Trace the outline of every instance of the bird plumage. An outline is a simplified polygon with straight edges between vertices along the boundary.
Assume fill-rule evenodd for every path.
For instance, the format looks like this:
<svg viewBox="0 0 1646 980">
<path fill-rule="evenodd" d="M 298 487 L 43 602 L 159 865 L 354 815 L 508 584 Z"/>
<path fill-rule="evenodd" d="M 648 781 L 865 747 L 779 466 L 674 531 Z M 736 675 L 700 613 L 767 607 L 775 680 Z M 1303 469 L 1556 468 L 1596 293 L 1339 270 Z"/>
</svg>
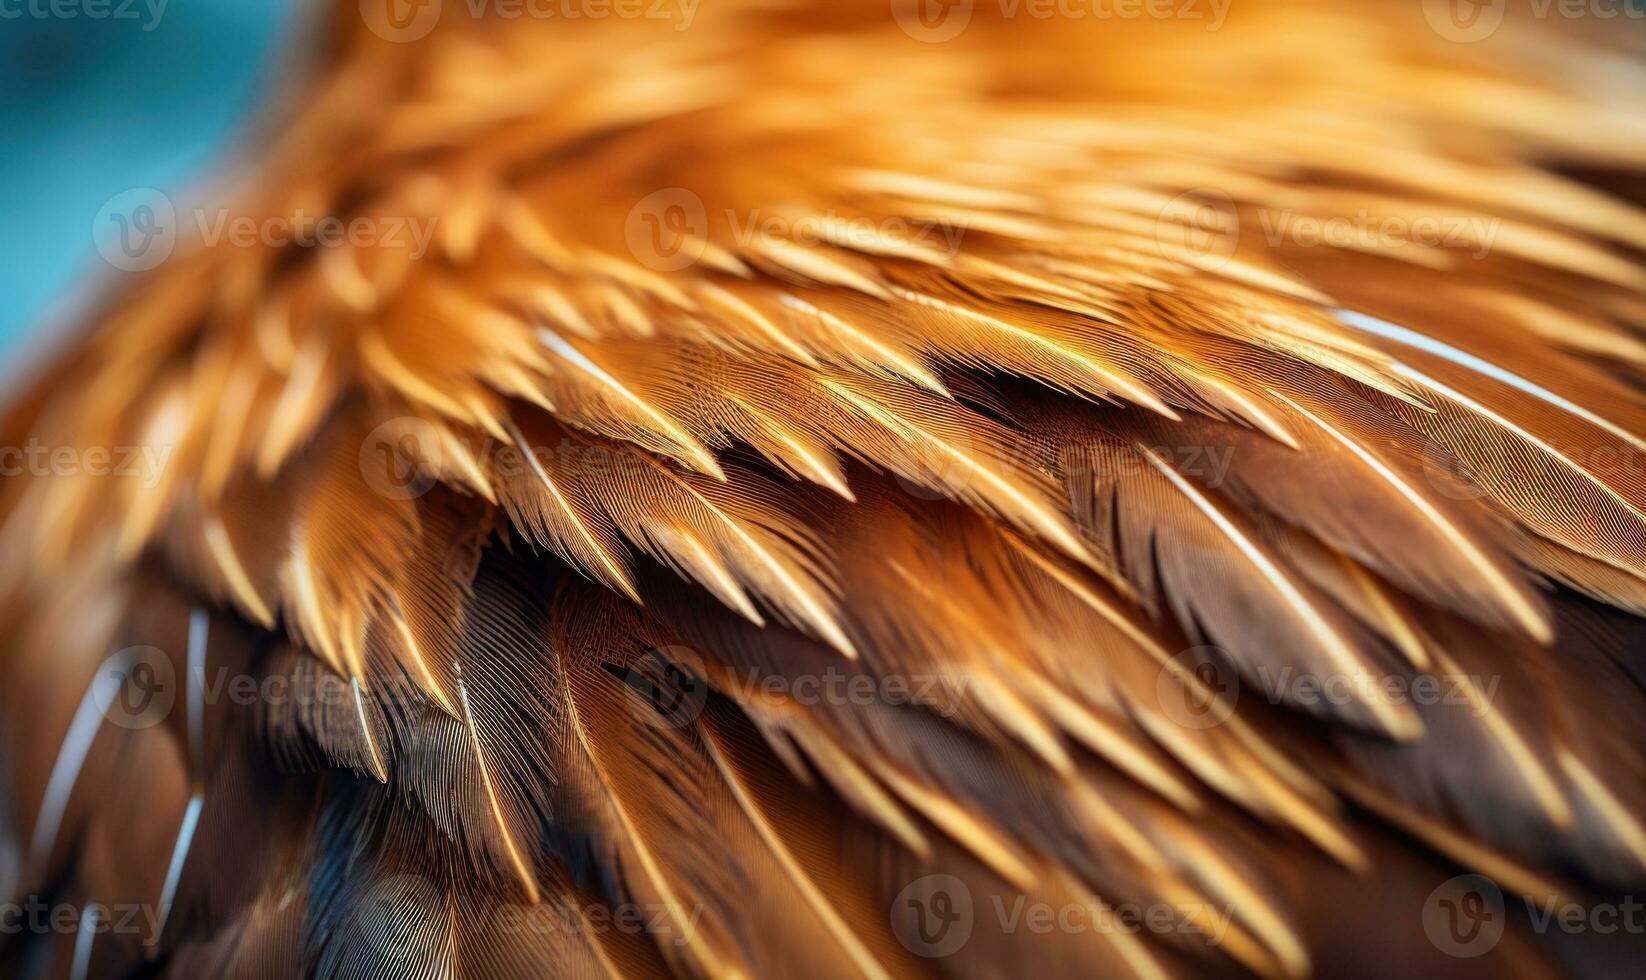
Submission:
<svg viewBox="0 0 1646 980">
<path fill-rule="evenodd" d="M 655 19 L 474 16 L 453 6 L 425 37 L 389 37 L 342 3 L 336 47 L 234 191 L 227 214 L 288 225 L 332 215 L 372 234 L 321 245 L 200 239 L 118 291 L 0 424 L 11 446 L 162 449 L 150 478 L 62 466 L 9 479 L 0 495 L 6 793 L 16 860 L 8 891 L 74 908 L 74 929 L 0 945 L 8 972 L 261 976 L 1318 975 L 1599 972 L 1640 955 L 1641 937 L 1555 934 L 1523 910 L 1621 901 L 1646 878 L 1641 650 L 1646 649 L 1645 213 L 1628 200 L 1646 156 L 1645 71 L 1619 35 L 1513 12 L 1489 42 L 1456 44 L 1426 24 L 1422 4 L 1240 2 L 1226 18 L 1039 18 L 967 3 L 965 29 L 941 41 L 906 6 L 864 3 L 727 2 Z M 1508 895 L 1507 934 L 1476 960 L 1425 937 L 1425 903 L 1471 872 Z M 940 950 L 924 930 L 932 891 L 969 900 L 964 949 Z M 146 929 L 98 931 L 94 915 L 132 907 L 157 911 Z M 1084 918 L 1043 932 L 1011 911 L 1045 906 Z M 1147 928 L 1116 917 L 1137 908 L 1166 910 Z"/>
</svg>

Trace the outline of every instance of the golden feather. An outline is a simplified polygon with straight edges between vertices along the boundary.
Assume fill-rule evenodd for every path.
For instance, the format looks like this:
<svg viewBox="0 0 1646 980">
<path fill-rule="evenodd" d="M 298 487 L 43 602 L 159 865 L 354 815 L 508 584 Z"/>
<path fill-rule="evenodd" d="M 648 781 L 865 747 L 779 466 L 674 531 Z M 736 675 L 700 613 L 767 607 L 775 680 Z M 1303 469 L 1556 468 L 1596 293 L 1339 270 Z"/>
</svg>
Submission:
<svg viewBox="0 0 1646 980">
<path fill-rule="evenodd" d="M 1473 44 L 1431 4 L 1241 0 L 1098 18 L 1104 6 L 863 1 L 650 5 L 672 16 L 506 17 L 500 5 L 420 5 L 406 23 L 343 0 L 333 49 L 252 163 L 229 212 L 276 224 L 323 213 L 378 234 L 314 246 L 194 241 L 119 292 L 0 417 L 6 446 L 149 450 L 143 472 L 50 467 L 0 486 L 0 596 L 9 682 L 0 693 L 0 899 L 74 907 L 75 930 L 0 936 L 0 972 L 329 977 L 746 976 L 1604 975 L 1640 958 L 1641 931 L 1555 933 L 1539 910 L 1624 908 L 1646 880 L 1646 763 L 1639 654 L 1646 644 L 1646 109 L 1646 69 L 1606 22 L 1513 9 Z M 1443 907 L 1469 889 L 1507 905 L 1484 948 L 1446 939 Z M 157 909 L 141 936 L 101 933 L 91 909 Z"/>
</svg>

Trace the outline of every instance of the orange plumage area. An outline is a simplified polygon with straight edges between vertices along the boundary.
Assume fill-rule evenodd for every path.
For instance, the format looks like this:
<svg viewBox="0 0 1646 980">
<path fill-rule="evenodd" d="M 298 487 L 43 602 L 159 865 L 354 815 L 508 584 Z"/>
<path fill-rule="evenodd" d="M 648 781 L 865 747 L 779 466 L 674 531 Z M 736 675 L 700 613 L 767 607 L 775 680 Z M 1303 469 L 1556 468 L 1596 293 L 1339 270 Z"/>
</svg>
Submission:
<svg viewBox="0 0 1646 980">
<path fill-rule="evenodd" d="M 0 486 L 0 759 L 0 900 L 71 909 L 70 926 L 0 936 L 6 975 L 422 977 L 1610 976 L 1641 959 L 1646 858 L 1646 210 L 1646 27 L 1625 5 L 1264 0 L 489 0 L 347 2 L 232 182 L 198 198 L 146 200 L 144 246 L 110 256 L 127 272 L 75 339 L 8 398 L 3 443 L 68 454 Z M 140 929 L 97 929 L 126 908 Z"/>
</svg>

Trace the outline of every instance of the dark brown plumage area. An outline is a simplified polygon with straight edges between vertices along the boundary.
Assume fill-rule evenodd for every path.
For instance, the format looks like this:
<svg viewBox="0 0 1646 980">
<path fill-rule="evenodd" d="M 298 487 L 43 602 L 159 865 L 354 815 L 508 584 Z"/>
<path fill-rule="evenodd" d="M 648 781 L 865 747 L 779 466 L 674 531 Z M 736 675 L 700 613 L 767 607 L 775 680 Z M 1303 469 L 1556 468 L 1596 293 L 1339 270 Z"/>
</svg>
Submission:
<svg viewBox="0 0 1646 980">
<path fill-rule="evenodd" d="M 615 3 L 580 18 L 557 6 L 362 5 L 348 0 L 327 55 L 224 202 L 225 236 L 185 219 L 175 251 L 127 282 L 0 422 L 5 444 L 67 454 L 0 486 L 1 973 L 8 976 L 511 977 L 1620 976 L 1646 952 L 1646 671 L 1646 214 L 1638 208 L 1646 141 L 1641 25 L 1487 4 L 1460 20 L 1446 4 L 1269 0 L 1131 6 L 835 2 Z"/>
</svg>

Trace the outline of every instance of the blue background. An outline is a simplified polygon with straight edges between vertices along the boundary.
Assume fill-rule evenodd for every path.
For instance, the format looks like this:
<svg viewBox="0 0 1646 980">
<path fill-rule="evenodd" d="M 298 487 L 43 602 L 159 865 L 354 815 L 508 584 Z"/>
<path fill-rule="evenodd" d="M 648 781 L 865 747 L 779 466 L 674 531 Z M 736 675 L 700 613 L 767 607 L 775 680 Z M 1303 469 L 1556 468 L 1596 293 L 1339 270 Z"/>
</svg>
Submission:
<svg viewBox="0 0 1646 980">
<path fill-rule="evenodd" d="M 168 0 L 158 18 L 149 15 L 154 0 L 132 0 L 129 17 L 91 17 L 93 11 L 118 9 L 129 0 L 58 0 L 63 16 L 53 16 L 52 0 L 0 0 L 0 111 L 0 336 L 0 351 L 13 354 L 31 336 L 50 330 L 119 274 L 99 258 L 92 236 L 93 219 L 108 198 L 137 186 L 185 193 L 218 175 L 238 146 L 293 55 L 300 28 L 310 28 L 309 7 L 292 0 Z"/>
</svg>

